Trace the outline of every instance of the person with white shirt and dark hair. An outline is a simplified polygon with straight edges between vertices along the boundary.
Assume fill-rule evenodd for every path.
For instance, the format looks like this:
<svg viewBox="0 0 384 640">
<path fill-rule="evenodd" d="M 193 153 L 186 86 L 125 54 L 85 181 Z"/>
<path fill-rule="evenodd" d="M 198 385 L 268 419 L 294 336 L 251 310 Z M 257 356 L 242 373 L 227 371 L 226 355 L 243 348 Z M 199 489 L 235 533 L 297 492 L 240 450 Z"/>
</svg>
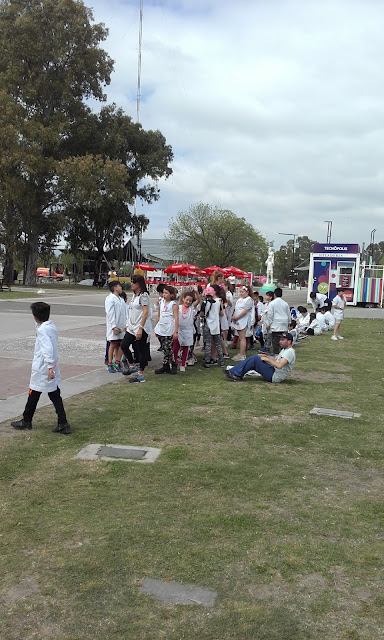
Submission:
<svg viewBox="0 0 384 640">
<path fill-rule="evenodd" d="M 274 290 L 275 298 L 269 303 L 267 313 L 267 330 L 270 330 L 272 334 L 272 343 L 273 353 L 277 354 L 279 351 L 279 343 L 280 337 L 283 332 L 287 332 L 289 324 L 291 320 L 291 314 L 289 306 L 282 298 L 283 293 L 281 288 L 279 287 Z"/>
<path fill-rule="evenodd" d="M 313 292 L 310 293 L 311 303 L 313 308 L 315 312 L 324 307 L 329 306 L 327 305 L 331 302 L 330 301 L 327 295 L 319 293 Z"/>
<path fill-rule="evenodd" d="M 326 326 L 326 330 L 328 331 L 333 330 L 335 323 L 335 319 L 333 315 L 330 310 L 330 309 L 329 305 L 328 307 L 324 307 L 320 310 L 320 314 L 324 317 L 324 319 Z"/>
<path fill-rule="evenodd" d="M 344 311 L 346 303 L 346 299 L 344 293 L 344 289 L 340 287 L 341 288 L 337 288 L 337 294 L 333 300 L 332 303 L 333 314 L 335 322 L 333 336 L 330 338 L 333 340 L 340 340 L 344 338 L 339 335 L 339 329 L 340 325 L 344 318 Z"/>
</svg>

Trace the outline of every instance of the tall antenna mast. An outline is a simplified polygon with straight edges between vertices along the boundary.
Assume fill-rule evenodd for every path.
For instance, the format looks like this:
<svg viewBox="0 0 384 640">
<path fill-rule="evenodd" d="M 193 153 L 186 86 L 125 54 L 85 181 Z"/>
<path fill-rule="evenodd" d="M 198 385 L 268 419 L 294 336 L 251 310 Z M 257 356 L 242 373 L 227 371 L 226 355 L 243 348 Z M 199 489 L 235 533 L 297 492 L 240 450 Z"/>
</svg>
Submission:
<svg viewBox="0 0 384 640">
<path fill-rule="evenodd" d="M 142 50 L 142 37 L 143 15 L 143 0 L 140 0 L 139 28 L 138 56 L 138 65 L 137 88 L 137 124 L 140 120 L 140 111 L 141 89 L 141 72 Z"/>
<path fill-rule="evenodd" d="M 137 86 L 136 116 L 136 123 L 140 123 L 140 112 L 141 90 L 141 75 L 142 53 L 142 37 L 143 15 L 143 0 L 140 0 L 139 19 L 139 30 L 138 53 L 138 63 Z M 137 245 L 138 257 L 141 261 L 141 230 L 139 226 L 137 228 Z M 135 196 L 134 205 L 134 215 L 136 219 L 137 213 L 137 204 Z"/>
</svg>

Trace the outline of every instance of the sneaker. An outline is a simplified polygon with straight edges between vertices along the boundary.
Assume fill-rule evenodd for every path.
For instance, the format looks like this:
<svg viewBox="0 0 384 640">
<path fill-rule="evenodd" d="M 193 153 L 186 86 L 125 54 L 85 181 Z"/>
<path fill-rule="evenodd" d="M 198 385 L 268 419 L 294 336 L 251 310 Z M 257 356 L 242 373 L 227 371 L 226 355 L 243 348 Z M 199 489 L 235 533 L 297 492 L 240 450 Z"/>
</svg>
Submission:
<svg viewBox="0 0 384 640">
<path fill-rule="evenodd" d="M 229 365 L 226 367 L 226 371 L 227 369 L 228 371 L 232 369 L 232 367 L 233 369 L 235 365 Z"/>
<path fill-rule="evenodd" d="M 237 361 L 242 361 L 246 359 L 246 357 L 247 356 L 238 354 L 234 356 L 233 355 L 232 360 Z"/>
<path fill-rule="evenodd" d="M 184 372 L 186 371 L 186 367 L 181 365 L 180 368 L 180 372 Z"/>
<path fill-rule="evenodd" d="M 142 383 L 146 382 L 146 380 L 143 374 L 141 374 L 137 373 L 134 377 L 129 379 L 129 383 Z"/>
<path fill-rule="evenodd" d="M 130 375 L 139 371 L 139 366 L 137 365 L 135 365 L 131 367 L 126 368 L 128 369 L 123 369 L 122 372 L 123 375 Z"/>
<path fill-rule="evenodd" d="M 243 375 L 253 377 L 257 376 L 262 377 L 260 373 L 259 373 L 254 370 L 251 370 L 246 373 Z"/>
<path fill-rule="evenodd" d="M 116 371 L 115 367 L 111 364 L 109 364 L 107 368 L 108 372 L 111 373 L 116 373 Z"/>
<path fill-rule="evenodd" d="M 215 366 L 213 365 L 218 365 L 218 360 L 214 358 L 211 358 L 210 362 L 209 363 L 209 364 Z"/>
<path fill-rule="evenodd" d="M 230 371 L 229 370 L 225 370 L 224 373 L 227 379 L 228 380 L 232 382 L 240 382 L 242 381 L 242 377 L 237 376 Z"/>
<path fill-rule="evenodd" d="M 229 354 L 223 354 L 223 358 L 225 359 L 229 359 L 230 358 Z"/>
<path fill-rule="evenodd" d="M 338 340 L 337 336 L 333 335 L 332 337 L 331 335 L 331 340 L 337 341 Z"/>
<path fill-rule="evenodd" d="M 339 335 L 338 334 L 337 339 L 340 340 L 344 339 L 344 337 L 343 337 Z"/>
<path fill-rule="evenodd" d="M 191 359 L 187 360 L 186 365 L 191 366 L 193 366 L 195 364 L 195 360 L 193 358 L 189 358 Z"/>
<path fill-rule="evenodd" d="M 209 368 L 211 367 L 211 363 L 210 362 L 206 362 L 204 361 L 201 366 L 204 368 L 210 369 Z"/>
<path fill-rule="evenodd" d="M 67 435 L 68 434 L 72 434 L 72 431 L 70 425 L 66 422 L 67 423 L 59 424 L 55 427 L 52 430 L 53 433 L 58 433 Z"/>
<path fill-rule="evenodd" d="M 113 365 L 115 369 L 115 371 L 121 373 L 122 371 L 120 364 L 113 363 L 115 364 Z"/>
<path fill-rule="evenodd" d="M 11 426 L 14 428 L 18 430 L 31 430 L 32 428 L 32 422 L 27 422 L 23 420 L 25 419 L 22 419 L 18 421 L 11 422 Z"/>
</svg>

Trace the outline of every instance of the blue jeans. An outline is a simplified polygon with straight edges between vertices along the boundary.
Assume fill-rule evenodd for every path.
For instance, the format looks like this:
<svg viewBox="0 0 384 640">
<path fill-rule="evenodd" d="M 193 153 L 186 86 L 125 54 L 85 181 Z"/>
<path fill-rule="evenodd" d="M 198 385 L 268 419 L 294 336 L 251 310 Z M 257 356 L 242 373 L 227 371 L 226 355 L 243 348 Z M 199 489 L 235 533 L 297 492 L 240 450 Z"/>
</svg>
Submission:
<svg viewBox="0 0 384 640">
<path fill-rule="evenodd" d="M 253 370 L 261 374 L 263 378 L 269 382 L 272 382 L 272 379 L 275 369 L 272 365 L 262 361 L 259 355 L 254 355 L 249 357 L 235 366 L 230 369 L 231 373 L 239 377 L 243 377 L 248 371 Z"/>
</svg>

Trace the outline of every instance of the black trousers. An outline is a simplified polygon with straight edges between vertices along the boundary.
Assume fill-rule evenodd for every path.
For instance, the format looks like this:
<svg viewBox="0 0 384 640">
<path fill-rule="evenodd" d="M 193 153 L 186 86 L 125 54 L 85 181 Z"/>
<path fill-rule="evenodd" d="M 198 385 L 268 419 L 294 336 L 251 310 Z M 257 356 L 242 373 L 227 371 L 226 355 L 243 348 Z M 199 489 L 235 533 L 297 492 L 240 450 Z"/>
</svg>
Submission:
<svg viewBox="0 0 384 640">
<path fill-rule="evenodd" d="M 280 344 L 279 342 L 281 334 L 282 336 L 283 331 L 279 331 L 281 332 L 272 332 L 272 346 L 273 352 L 274 354 L 278 354 L 280 350 Z"/>
<path fill-rule="evenodd" d="M 32 422 L 33 417 L 39 400 L 42 392 L 30 389 L 29 392 L 29 396 L 23 414 L 23 418 L 25 422 Z M 55 408 L 56 413 L 58 417 L 58 424 L 65 424 L 67 421 L 67 419 L 62 400 L 59 387 L 54 392 L 48 392 L 48 395 Z"/>
<path fill-rule="evenodd" d="M 147 344 L 148 334 L 142 329 L 142 336 L 140 340 L 137 340 L 135 335 L 128 332 L 126 332 L 120 346 L 125 356 L 130 364 L 133 364 L 134 360 L 131 352 L 129 348 L 132 345 L 134 345 L 135 353 L 137 353 L 138 358 L 139 362 L 140 370 L 144 370 L 148 363 L 148 348 Z"/>
</svg>

